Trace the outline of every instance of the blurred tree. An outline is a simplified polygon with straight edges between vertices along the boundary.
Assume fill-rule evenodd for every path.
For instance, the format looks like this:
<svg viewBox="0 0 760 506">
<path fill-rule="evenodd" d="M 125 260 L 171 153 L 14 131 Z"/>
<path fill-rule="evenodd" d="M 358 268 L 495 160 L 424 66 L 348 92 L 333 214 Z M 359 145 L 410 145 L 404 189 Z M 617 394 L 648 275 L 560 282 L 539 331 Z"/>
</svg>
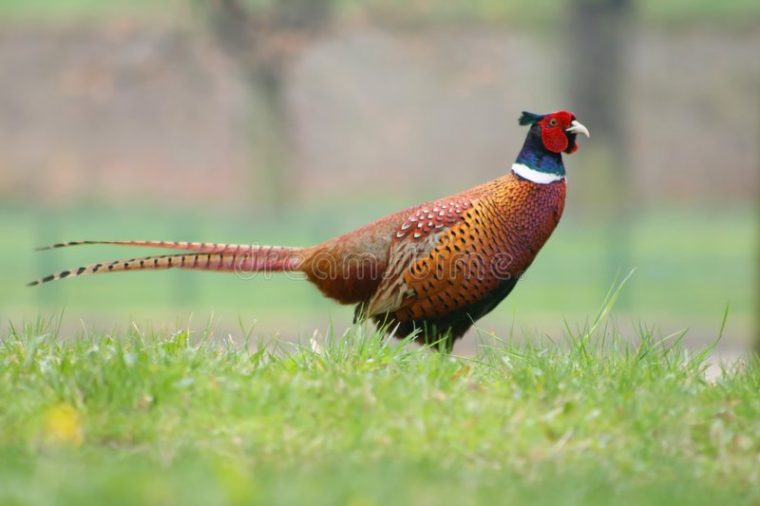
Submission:
<svg viewBox="0 0 760 506">
<path fill-rule="evenodd" d="M 211 30 L 221 45 L 242 67 L 250 86 L 253 114 L 251 126 L 255 163 L 266 185 L 253 193 L 258 202 L 273 207 L 281 206 L 291 193 L 288 186 L 295 180 L 290 137 L 291 128 L 285 94 L 286 75 L 292 61 L 313 39 L 326 29 L 332 18 L 334 0 L 199 0 Z"/>
<path fill-rule="evenodd" d="M 754 323 L 755 339 L 753 347 L 756 354 L 760 355 L 760 203 L 757 199 L 760 199 L 760 188 L 756 188 L 757 193 L 755 205 L 757 213 L 756 224 L 759 228 L 755 240 L 755 255 L 757 259 L 755 266 L 755 277 L 756 281 L 755 292 L 755 304 L 756 306 Z M 758 95 L 757 110 L 758 116 L 758 120 L 757 124 L 760 125 L 760 95 Z M 758 137 L 756 146 L 760 146 L 760 126 L 757 133 Z M 758 162 L 758 169 L 760 172 L 760 155 L 757 160 Z M 760 91 L 760 85 L 756 88 Z"/>
<path fill-rule="evenodd" d="M 569 8 L 569 43 L 566 47 L 570 71 L 570 92 L 574 110 L 592 130 L 595 142 L 590 147 L 592 169 L 598 168 L 605 173 L 593 172 L 605 182 L 603 187 L 594 186 L 601 215 L 609 217 L 608 248 L 609 270 L 607 279 L 611 281 L 616 276 L 625 275 L 631 267 L 629 235 L 631 211 L 630 181 L 628 175 L 629 164 L 624 124 L 626 101 L 624 86 L 627 73 L 627 55 L 625 51 L 631 12 L 631 0 L 571 0 Z M 628 289 L 621 294 L 619 305 L 626 306 Z"/>
</svg>

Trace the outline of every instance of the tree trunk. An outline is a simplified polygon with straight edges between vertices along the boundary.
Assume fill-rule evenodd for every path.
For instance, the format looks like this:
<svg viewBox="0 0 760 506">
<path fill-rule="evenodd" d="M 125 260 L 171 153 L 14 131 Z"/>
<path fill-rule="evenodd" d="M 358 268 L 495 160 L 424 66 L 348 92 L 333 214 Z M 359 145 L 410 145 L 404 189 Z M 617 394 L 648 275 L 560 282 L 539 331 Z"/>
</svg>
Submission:
<svg viewBox="0 0 760 506">
<path fill-rule="evenodd" d="M 609 217 L 607 232 L 608 262 L 608 280 L 625 275 L 631 267 L 630 250 L 631 186 L 628 174 L 629 165 L 624 123 L 626 98 L 624 87 L 627 71 L 626 41 L 629 37 L 630 0 L 572 0 L 569 21 L 568 61 L 570 65 L 570 90 L 574 111 L 593 132 L 593 144 L 589 145 L 590 171 L 599 175 L 605 186 L 590 185 L 595 191 L 595 200 L 600 207 L 599 214 Z M 618 304 L 624 308 L 628 305 L 630 287 L 622 292 Z"/>
<path fill-rule="evenodd" d="M 333 0 L 278 0 L 274 2 L 247 2 L 240 0 L 198 0 L 205 10 L 210 28 L 221 45 L 237 62 L 247 78 L 251 102 L 251 140 L 254 165 L 257 171 L 256 186 L 252 194 L 255 203 L 276 210 L 285 204 L 293 192 L 296 179 L 291 140 L 288 109 L 285 94 L 287 70 L 294 59 L 331 21 L 333 12 Z"/>
<path fill-rule="evenodd" d="M 284 78 L 276 71 L 270 72 L 259 72 L 249 74 L 249 92 L 251 96 L 251 142 L 253 163 L 257 169 L 256 186 L 251 192 L 257 204 L 272 211 L 282 208 L 292 196 L 296 179 L 296 171 L 291 151 L 290 132 L 288 105 L 285 96 Z"/>
<path fill-rule="evenodd" d="M 757 215 L 756 219 L 757 235 L 755 241 L 755 251 L 756 261 L 754 265 L 756 286 L 754 295 L 755 299 L 754 328 L 754 337 L 753 350 L 760 357 L 760 203 L 756 202 L 756 209 Z M 760 123 L 760 96 L 759 94 L 757 107 L 758 119 L 758 126 Z M 759 125 L 757 134 L 757 142 L 756 146 L 760 146 L 760 126 Z M 756 188 L 757 193 L 756 198 L 760 199 L 760 188 Z M 760 172 L 760 156 L 758 156 L 758 169 Z"/>
</svg>

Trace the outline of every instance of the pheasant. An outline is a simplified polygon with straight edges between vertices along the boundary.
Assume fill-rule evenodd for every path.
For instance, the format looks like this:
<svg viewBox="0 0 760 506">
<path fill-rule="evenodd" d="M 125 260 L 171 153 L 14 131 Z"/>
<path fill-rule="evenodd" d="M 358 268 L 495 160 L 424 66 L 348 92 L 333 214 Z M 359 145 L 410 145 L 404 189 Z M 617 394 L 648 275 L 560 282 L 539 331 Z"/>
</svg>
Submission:
<svg viewBox="0 0 760 506">
<path fill-rule="evenodd" d="M 591 135 L 570 111 L 558 111 L 542 115 L 523 111 L 518 124 L 530 127 L 523 146 L 509 172 L 497 179 L 456 194 L 399 211 L 353 231 L 314 246 L 301 248 L 271 246 L 165 241 L 77 241 L 57 244 L 40 249 L 99 244 L 161 248 L 182 252 L 92 264 L 59 272 L 31 282 L 30 286 L 71 277 L 108 272 L 175 268 L 245 273 L 297 271 L 303 273 L 326 296 L 340 303 L 356 305 L 355 320 L 371 319 L 384 331 L 401 337 L 413 334 L 420 343 L 441 345 L 450 351 L 454 343 L 479 319 L 491 311 L 509 294 L 558 224 L 564 208 L 566 185 L 562 153 L 571 154 L 577 150 L 577 134 Z"/>
</svg>

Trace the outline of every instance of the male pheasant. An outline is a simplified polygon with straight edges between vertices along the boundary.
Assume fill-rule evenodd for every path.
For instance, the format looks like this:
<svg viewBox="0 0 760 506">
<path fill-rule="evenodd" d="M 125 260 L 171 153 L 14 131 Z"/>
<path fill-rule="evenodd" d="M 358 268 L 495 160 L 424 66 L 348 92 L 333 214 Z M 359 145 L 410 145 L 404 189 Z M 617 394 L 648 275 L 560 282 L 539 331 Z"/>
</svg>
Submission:
<svg viewBox="0 0 760 506">
<path fill-rule="evenodd" d="M 299 248 L 267 246 L 155 241 L 79 241 L 57 244 L 44 249 L 86 244 L 103 244 L 165 248 L 184 252 L 93 264 L 47 276 L 29 285 L 94 273 L 175 268 L 235 272 L 301 272 L 327 296 L 343 304 L 357 304 L 356 318 L 370 318 L 383 328 L 401 337 L 417 331 L 417 339 L 425 344 L 441 343 L 449 350 L 474 322 L 489 312 L 509 294 L 556 227 L 563 211 L 566 187 L 562 153 L 572 154 L 577 148 L 576 134 L 590 134 L 571 112 L 559 111 L 543 115 L 524 112 L 518 123 L 531 126 L 524 145 L 510 171 L 500 178 L 454 195 L 408 208 L 380 219 L 361 228 L 311 247 Z"/>
</svg>

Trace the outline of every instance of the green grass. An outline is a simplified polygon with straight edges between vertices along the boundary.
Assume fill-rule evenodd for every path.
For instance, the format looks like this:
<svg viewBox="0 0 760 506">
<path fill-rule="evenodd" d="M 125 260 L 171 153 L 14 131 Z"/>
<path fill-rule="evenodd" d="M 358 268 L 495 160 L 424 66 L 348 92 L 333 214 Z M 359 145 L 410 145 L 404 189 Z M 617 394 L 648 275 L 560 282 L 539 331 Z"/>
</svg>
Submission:
<svg viewBox="0 0 760 506">
<path fill-rule="evenodd" d="M 131 18 L 135 19 L 166 18 L 179 12 L 179 2 L 154 2 L 150 0 L 118 0 L 111 2 L 104 2 L 96 0 L 0 0 L 0 20 L 7 22 L 54 22 L 87 21 L 108 19 Z"/>
<path fill-rule="evenodd" d="M 257 342 L 239 331 L 236 342 L 182 329 L 158 334 L 139 327 L 111 334 L 58 335 L 54 325 L 40 321 L 10 328 L 0 341 L 0 504 L 295 504 L 331 505 L 430 504 L 674 505 L 757 504 L 760 499 L 760 363 L 756 359 L 726 370 L 715 382 L 705 379 L 707 351 L 689 355 L 675 338 L 661 340 L 642 330 L 639 343 L 627 344 L 604 324 L 609 304 L 591 326 L 572 336 L 519 344 L 484 338 L 476 358 L 465 359 L 386 340 L 360 326 L 315 346 Z"/>
<path fill-rule="evenodd" d="M 529 2 L 494 0 L 455 0 L 431 2 L 427 1 L 389 0 L 335 0 L 338 16 L 348 17 L 372 15 L 401 21 L 436 23 L 457 23 L 466 22 L 515 25 L 545 28 L 562 22 L 569 6 L 568 0 L 536 0 Z M 158 18 L 171 19 L 191 11 L 193 2 L 189 0 L 177 0 L 169 2 L 152 2 L 148 0 L 117 0 L 109 2 L 98 0 L 0 0 L 0 20 L 21 21 L 58 21 L 111 19 L 128 17 L 135 18 Z M 634 12 L 647 22 L 674 24 L 689 22 L 723 22 L 748 26 L 760 16 L 760 7 L 755 0 L 714 1 L 710 0 L 642 0 L 634 3 Z M 265 8 L 273 2 L 269 0 L 246 0 L 252 6 Z"/>
</svg>

